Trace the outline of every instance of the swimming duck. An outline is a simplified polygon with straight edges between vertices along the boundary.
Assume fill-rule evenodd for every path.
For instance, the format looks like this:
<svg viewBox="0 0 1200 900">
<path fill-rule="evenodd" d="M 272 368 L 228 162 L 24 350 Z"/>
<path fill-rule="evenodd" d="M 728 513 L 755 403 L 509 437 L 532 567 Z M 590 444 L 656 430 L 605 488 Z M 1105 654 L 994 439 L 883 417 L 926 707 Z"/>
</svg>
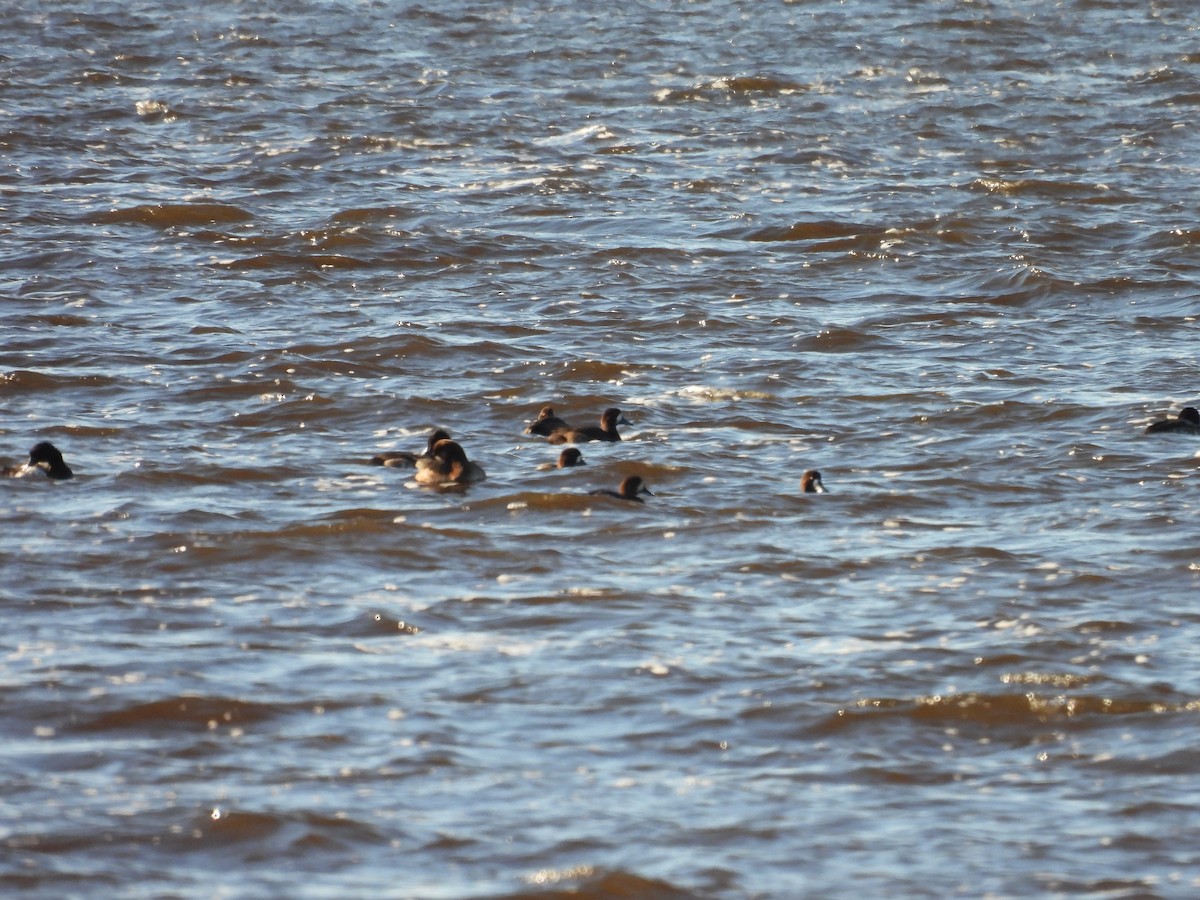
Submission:
<svg viewBox="0 0 1200 900">
<path fill-rule="evenodd" d="M 641 477 L 636 475 L 627 477 L 622 481 L 618 492 L 605 489 L 599 489 L 588 492 L 593 495 L 607 496 L 619 499 L 640 502 L 644 502 L 639 494 L 654 495 L 645 486 Z"/>
<path fill-rule="evenodd" d="M 801 483 L 801 491 L 804 493 L 823 493 L 827 492 L 822 481 L 821 473 L 816 470 L 807 470 L 802 474 Z"/>
<path fill-rule="evenodd" d="M 31 449 L 28 462 L 3 469 L 2 474 L 7 477 L 19 477 L 40 472 L 50 479 L 57 480 L 64 480 L 73 478 L 73 472 L 65 462 L 59 450 L 50 442 L 44 441 L 38 443 Z"/>
<path fill-rule="evenodd" d="M 426 484 L 461 483 L 480 481 L 486 477 L 484 470 L 477 464 L 469 461 L 463 449 L 457 442 L 447 439 L 441 439 L 433 445 L 428 456 L 417 459 L 415 481 Z"/>
<path fill-rule="evenodd" d="M 615 408 L 609 408 L 602 414 L 600 426 L 587 426 L 580 428 L 569 428 L 552 433 L 549 437 L 549 442 L 553 444 L 590 442 L 591 441 L 617 442 L 621 440 L 620 436 L 617 431 L 617 425 L 631 425 L 624 418 L 621 411 Z"/>
<path fill-rule="evenodd" d="M 541 409 L 538 416 L 530 426 L 525 430 L 525 434 L 544 436 L 548 437 L 558 431 L 570 430 L 571 426 L 564 420 L 556 416 L 552 407 L 548 405 Z"/>
<path fill-rule="evenodd" d="M 429 437 L 425 451 L 421 454 L 405 451 L 390 451 L 381 453 L 373 457 L 369 462 L 373 465 L 401 468 L 415 468 L 418 460 L 430 457 L 434 447 L 439 441 L 450 439 L 450 435 L 444 429 L 437 429 Z"/>
<path fill-rule="evenodd" d="M 568 468 L 586 465 L 586 461 L 584 460 L 580 451 L 574 447 L 570 447 L 563 450 L 555 462 L 548 462 L 539 464 L 537 468 L 542 471 Z"/>
<path fill-rule="evenodd" d="M 570 447 L 563 450 L 559 456 L 556 465 L 557 468 L 566 468 L 585 465 L 586 463 L 582 456 L 581 451 L 574 447 Z"/>
<path fill-rule="evenodd" d="M 1200 434 L 1200 411 L 1192 407 L 1184 407 L 1177 417 L 1164 419 L 1153 423 L 1146 428 L 1144 433 L 1148 434 L 1157 433 L 1165 433 Z"/>
</svg>

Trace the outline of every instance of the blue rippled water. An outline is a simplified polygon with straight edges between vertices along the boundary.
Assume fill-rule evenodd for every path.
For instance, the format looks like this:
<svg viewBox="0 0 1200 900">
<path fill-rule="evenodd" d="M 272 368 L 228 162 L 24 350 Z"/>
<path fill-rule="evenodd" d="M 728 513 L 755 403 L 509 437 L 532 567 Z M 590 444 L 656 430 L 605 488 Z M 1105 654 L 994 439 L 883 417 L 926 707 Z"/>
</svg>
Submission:
<svg viewBox="0 0 1200 900">
<path fill-rule="evenodd" d="M 3 785 L 0 805 L 0 889 L 26 897 L 1194 897 L 1200 888 L 1196 728 L 1200 691 L 1195 435 L 1144 435 L 1146 425 L 1196 403 L 1195 315 L 1200 297 L 1194 120 L 1200 88 L 1194 9 L 1182 2 L 846 2 L 573 4 L 221 3 L 16 4 L 0 56 L 0 437 L 9 464 L 44 439 L 61 448 L 76 477 L 0 479 Z M 468 487 L 420 487 L 408 471 L 369 465 L 379 451 L 420 451 L 433 428 L 445 427 L 489 477 Z M 595 424 L 608 406 L 623 410 L 622 442 L 581 444 L 586 467 L 549 469 L 561 448 L 523 432 L 544 404 L 574 424 Z M 654 491 L 639 505 L 590 494 L 634 474 Z M 829 493 L 801 494 L 801 472 L 820 469 Z"/>
</svg>

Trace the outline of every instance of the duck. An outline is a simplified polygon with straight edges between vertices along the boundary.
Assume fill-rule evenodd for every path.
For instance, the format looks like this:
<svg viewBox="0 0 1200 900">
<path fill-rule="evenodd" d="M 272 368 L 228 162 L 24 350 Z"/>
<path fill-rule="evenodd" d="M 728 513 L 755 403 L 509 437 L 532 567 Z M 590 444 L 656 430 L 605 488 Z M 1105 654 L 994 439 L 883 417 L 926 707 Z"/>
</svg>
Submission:
<svg viewBox="0 0 1200 900">
<path fill-rule="evenodd" d="M 416 468 L 419 459 L 429 458 L 435 445 L 442 440 L 449 440 L 450 436 L 448 432 L 442 429 L 437 429 L 429 437 L 425 451 L 419 454 L 407 451 L 387 451 L 372 457 L 369 464 L 397 468 Z"/>
<path fill-rule="evenodd" d="M 566 431 L 572 428 L 565 420 L 558 417 L 551 406 L 547 405 L 541 409 L 536 419 L 525 430 L 525 434 L 535 435 L 548 437 L 558 431 Z"/>
<path fill-rule="evenodd" d="M 827 493 L 826 489 L 823 484 L 821 473 L 816 470 L 807 470 L 802 474 L 801 483 L 801 491 L 804 493 Z"/>
<path fill-rule="evenodd" d="M 568 468 L 587 464 L 582 455 L 581 451 L 574 447 L 570 447 L 565 449 L 561 452 L 555 465 L 556 468 Z"/>
<path fill-rule="evenodd" d="M 617 430 L 617 425 L 631 425 L 628 421 L 624 419 L 622 412 L 616 408 L 609 408 L 602 413 L 600 426 L 587 426 L 580 428 L 569 428 L 552 433 L 549 437 L 550 444 L 591 442 L 592 441 L 619 442 L 621 438 Z"/>
<path fill-rule="evenodd" d="M 617 492 L 605 489 L 590 490 L 590 495 L 606 496 L 640 503 L 644 502 L 639 494 L 654 495 L 646 488 L 641 477 L 635 475 L 624 478 Z"/>
<path fill-rule="evenodd" d="M 73 472 L 65 462 L 60 451 L 51 442 L 43 441 L 38 443 L 30 450 L 28 462 L 4 468 L 2 472 L 5 477 L 20 477 L 31 474 L 40 473 L 53 480 L 65 480 L 73 478 Z"/>
<path fill-rule="evenodd" d="M 451 439 L 442 439 L 435 443 L 428 456 L 417 459 L 415 479 L 418 483 L 427 484 L 462 483 L 481 481 L 487 477 L 484 471 L 477 463 L 469 461 L 461 445 Z"/>
<path fill-rule="evenodd" d="M 1177 417 L 1164 419 L 1150 424 L 1145 430 L 1145 434 L 1162 433 L 1174 433 L 1200 435 L 1200 411 L 1193 407 L 1185 407 L 1180 412 Z"/>
<path fill-rule="evenodd" d="M 543 471 L 548 470 L 569 468 L 586 465 L 586 462 L 582 456 L 581 452 L 575 447 L 568 447 L 562 451 L 556 461 L 539 464 L 538 469 Z"/>
</svg>

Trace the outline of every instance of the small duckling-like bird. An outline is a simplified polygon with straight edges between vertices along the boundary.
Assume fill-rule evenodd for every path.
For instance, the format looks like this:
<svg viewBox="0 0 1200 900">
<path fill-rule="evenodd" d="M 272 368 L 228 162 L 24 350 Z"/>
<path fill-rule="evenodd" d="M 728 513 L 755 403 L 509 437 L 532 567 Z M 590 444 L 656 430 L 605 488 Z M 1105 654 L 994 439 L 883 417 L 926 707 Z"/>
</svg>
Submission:
<svg viewBox="0 0 1200 900">
<path fill-rule="evenodd" d="M 553 444 L 590 442 L 591 441 L 618 442 L 621 438 L 617 430 L 617 425 L 630 425 L 631 423 L 624 419 L 622 412 L 616 408 L 609 408 L 602 414 L 600 426 L 587 426 L 580 428 L 570 428 L 552 433 L 549 437 L 549 442 Z"/>
<path fill-rule="evenodd" d="M 40 473 L 53 480 L 65 480 L 73 478 L 73 472 L 65 462 L 59 450 L 49 441 L 38 442 L 31 450 L 28 462 L 4 468 L 1 473 L 6 477 L 19 477 Z"/>
<path fill-rule="evenodd" d="M 450 436 L 448 432 L 442 429 L 437 429 L 430 435 L 425 450 L 419 454 L 407 451 L 386 451 L 375 456 L 369 461 L 373 465 L 400 468 L 416 468 L 419 459 L 429 458 L 435 445 L 442 440 L 449 440 Z"/>
<path fill-rule="evenodd" d="M 553 408 L 548 405 L 541 409 L 537 418 L 526 429 L 524 433 L 548 437 L 556 432 L 570 430 L 571 426 L 564 420 L 555 415 Z"/>
<path fill-rule="evenodd" d="M 414 477 L 417 482 L 425 484 L 464 483 L 482 481 L 486 476 L 484 470 L 476 463 L 469 461 L 462 447 L 454 440 L 444 439 L 437 442 L 432 448 L 429 456 L 418 459 L 416 465 L 417 471 Z"/>
<path fill-rule="evenodd" d="M 1145 430 L 1145 434 L 1162 433 L 1172 433 L 1200 435 L 1200 411 L 1192 407 L 1184 407 L 1177 417 L 1164 419 L 1150 424 Z"/>
<path fill-rule="evenodd" d="M 823 484 L 821 473 L 816 470 L 807 470 L 802 474 L 801 483 L 801 491 L 804 493 L 825 493 L 827 492 Z"/>
<path fill-rule="evenodd" d="M 613 498 L 643 503 L 641 494 L 653 496 L 652 492 L 646 488 L 641 477 L 636 475 L 627 477 L 621 482 L 618 492 L 605 489 L 599 489 L 588 492 L 593 495 L 614 497 Z"/>
</svg>

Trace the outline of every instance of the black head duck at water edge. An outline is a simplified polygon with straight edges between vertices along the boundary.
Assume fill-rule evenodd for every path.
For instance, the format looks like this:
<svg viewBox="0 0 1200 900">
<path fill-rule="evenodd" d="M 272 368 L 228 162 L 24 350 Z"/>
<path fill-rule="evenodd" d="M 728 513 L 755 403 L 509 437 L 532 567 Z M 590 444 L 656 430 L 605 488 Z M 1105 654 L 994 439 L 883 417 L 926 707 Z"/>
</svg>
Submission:
<svg viewBox="0 0 1200 900">
<path fill-rule="evenodd" d="M 549 436 L 549 442 L 553 444 L 590 442 L 591 441 L 618 442 L 621 438 L 617 430 L 617 425 L 630 425 L 631 423 L 624 419 L 622 412 L 616 408 L 609 408 L 602 414 L 600 426 L 587 426 L 580 428 L 571 428 L 555 432 Z"/>
<path fill-rule="evenodd" d="M 6 477 L 22 477 L 26 475 L 41 474 L 53 480 L 65 480 L 73 478 L 73 472 L 65 462 L 59 450 L 49 441 L 38 442 L 31 450 L 28 462 L 4 468 L 1 473 Z"/>
<path fill-rule="evenodd" d="M 821 473 L 816 470 L 807 470 L 802 474 L 801 483 L 801 491 L 804 493 L 823 493 L 827 492 L 823 484 Z"/>
<path fill-rule="evenodd" d="M 431 434 L 428 440 L 426 448 L 421 454 L 405 451 L 390 451 L 381 453 L 373 457 L 369 462 L 373 465 L 400 468 L 415 468 L 419 459 L 429 458 L 435 445 L 440 441 L 450 439 L 450 435 L 444 429 L 438 429 Z"/>
<path fill-rule="evenodd" d="M 636 475 L 626 477 L 621 483 L 617 492 L 605 489 L 599 489 L 588 492 L 592 495 L 606 496 L 618 499 L 642 503 L 641 494 L 654 496 L 645 486 L 641 477 Z"/>
<path fill-rule="evenodd" d="M 430 456 L 417 459 L 415 481 L 425 484 L 466 483 L 484 480 L 486 476 L 484 470 L 476 463 L 469 461 L 462 447 L 454 440 L 444 439 L 437 442 L 430 451 Z"/>
<path fill-rule="evenodd" d="M 525 433 L 535 435 L 548 437 L 556 432 L 570 430 L 571 426 L 564 420 L 555 415 L 553 408 L 548 405 L 542 408 L 533 423 L 526 428 Z"/>
<path fill-rule="evenodd" d="M 1145 429 L 1145 434 L 1162 433 L 1172 433 L 1200 435 L 1200 411 L 1192 407 L 1184 407 L 1176 418 L 1167 418 L 1151 424 Z"/>
</svg>

